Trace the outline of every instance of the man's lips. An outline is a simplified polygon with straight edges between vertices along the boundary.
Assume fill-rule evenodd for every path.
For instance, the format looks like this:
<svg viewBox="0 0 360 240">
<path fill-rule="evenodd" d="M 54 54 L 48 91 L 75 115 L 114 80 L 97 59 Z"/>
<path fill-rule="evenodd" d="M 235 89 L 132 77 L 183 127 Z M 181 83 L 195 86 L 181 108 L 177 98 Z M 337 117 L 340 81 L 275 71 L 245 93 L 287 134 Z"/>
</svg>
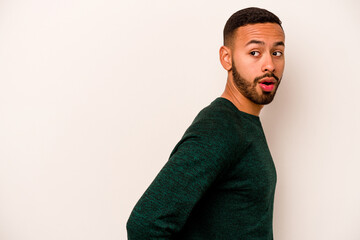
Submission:
<svg viewBox="0 0 360 240">
<path fill-rule="evenodd" d="M 264 92 L 269 92 L 273 91 L 273 90 L 275 87 L 276 82 L 277 82 L 274 78 L 270 77 L 266 77 L 262 79 L 258 82 L 259 84 L 259 85 Z"/>
</svg>

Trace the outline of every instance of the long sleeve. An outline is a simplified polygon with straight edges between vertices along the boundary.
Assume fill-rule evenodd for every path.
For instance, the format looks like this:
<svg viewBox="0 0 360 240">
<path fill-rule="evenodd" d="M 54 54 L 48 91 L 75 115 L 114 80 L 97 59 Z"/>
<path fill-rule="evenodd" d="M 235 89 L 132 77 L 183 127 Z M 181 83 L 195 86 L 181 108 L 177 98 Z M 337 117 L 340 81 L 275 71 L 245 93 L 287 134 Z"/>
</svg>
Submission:
<svg viewBox="0 0 360 240">
<path fill-rule="evenodd" d="M 168 161 L 135 206 L 127 223 L 128 240 L 205 240 L 212 239 L 231 240 L 235 239 L 258 240 L 273 240 L 273 230 L 272 225 L 274 196 L 276 184 L 276 169 L 269 150 L 259 117 L 240 111 L 229 101 L 223 98 L 218 98 L 200 112 L 172 152 Z"/>
<path fill-rule="evenodd" d="M 241 148 L 236 144 L 239 137 L 233 134 L 235 139 L 229 139 L 229 132 L 233 131 L 232 124 L 225 121 L 222 115 L 217 115 L 214 113 L 212 117 L 204 118 L 198 116 L 172 152 L 168 161 L 138 202 L 132 212 L 127 224 L 128 240 L 161 239 L 172 239 L 183 227 L 193 208 L 214 182 L 222 176 L 231 165 L 233 160 L 237 159 L 237 150 L 243 150 L 245 146 Z"/>
</svg>

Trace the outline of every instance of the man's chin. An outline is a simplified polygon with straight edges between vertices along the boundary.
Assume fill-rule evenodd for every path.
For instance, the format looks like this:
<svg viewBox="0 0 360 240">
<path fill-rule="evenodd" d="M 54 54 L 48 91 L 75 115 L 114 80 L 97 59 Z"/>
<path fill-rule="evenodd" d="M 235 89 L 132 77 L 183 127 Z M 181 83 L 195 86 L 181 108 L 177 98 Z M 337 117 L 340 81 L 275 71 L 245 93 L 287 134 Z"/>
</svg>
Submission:
<svg viewBox="0 0 360 240">
<path fill-rule="evenodd" d="M 263 105 L 265 105 L 269 104 L 273 101 L 275 96 L 275 91 L 274 93 L 270 93 L 268 96 L 267 95 L 265 99 L 263 99 Z"/>
<path fill-rule="evenodd" d="M 276 90 L 275 92 L 275 90 L 271 92 L 262 92 L 261 95 L 259 95 L 257 99 L 251 99 L 253 102 L 259 105 L 265 105 L 270 104 L 274 99 Z"/>
</svg>

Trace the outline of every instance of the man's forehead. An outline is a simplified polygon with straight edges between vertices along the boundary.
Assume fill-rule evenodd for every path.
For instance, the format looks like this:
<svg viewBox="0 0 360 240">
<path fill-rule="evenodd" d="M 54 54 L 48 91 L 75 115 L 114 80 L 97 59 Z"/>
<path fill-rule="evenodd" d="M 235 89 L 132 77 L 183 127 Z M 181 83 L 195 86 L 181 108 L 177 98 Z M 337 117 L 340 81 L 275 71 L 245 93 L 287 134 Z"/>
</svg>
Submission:
<svg viewBox="0 0 360 240">
<path fill-rule="evenodd" d="M 250 43 L 257 43 L 262 44 L 260 43 L 278 42 L 276 43 L 282 42 L 284 43 L 285 38 L 283 30 L 278 24 L 274 23 L 260 23 L 256 24 L 250 24 L 243 26 L 239 27 L 235 32 L 235 40 L 236 42 L 240 41 L 244 44 L 247 45 Z M 283 45 L 281 44 L 276 44 L 279 45 Z"/>
</svg>

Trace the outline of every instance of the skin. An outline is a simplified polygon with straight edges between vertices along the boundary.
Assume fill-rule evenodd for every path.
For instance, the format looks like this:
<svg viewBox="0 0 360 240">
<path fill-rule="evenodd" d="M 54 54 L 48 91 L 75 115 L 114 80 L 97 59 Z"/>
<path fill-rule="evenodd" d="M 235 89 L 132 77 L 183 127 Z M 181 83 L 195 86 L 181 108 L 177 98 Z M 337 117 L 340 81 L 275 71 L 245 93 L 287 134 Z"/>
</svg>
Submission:
<svg viewBox="0 0 360 240">
<path fill-rule="evenodd" d="M 272 95 L 274 96 L 283 74 L 285 63 L 284 51 L 285 49 L 285 36 L 283 30 L 278 24 L 272 23 L 261 23 L 257 24 L 251 24 L 240 27 L 235 31 L 232 39 L 226 46 L 222 46 L 219 51 L 221 64 L 228 73 L 227 81 L 225 89 L 221 97 L 225 98 L 232 102 L 239 110 L 254 115 L 259 116 L 260 112 L 264 105 L 256 103 L 248 98 L 235 82 L 233 72 L 236 71 L 241 78 L 252 90 L 259 98 L 267 97 L 263 95 Z M 276 81 L 275 86 L 271 92 L 264 92 L 260 86 L 259 81 L 264 80 L 263 75 L 273 76 L 272 73 L 279 79 L 278 81 L 273 77 L 269 78 Z"/>
</svg>

